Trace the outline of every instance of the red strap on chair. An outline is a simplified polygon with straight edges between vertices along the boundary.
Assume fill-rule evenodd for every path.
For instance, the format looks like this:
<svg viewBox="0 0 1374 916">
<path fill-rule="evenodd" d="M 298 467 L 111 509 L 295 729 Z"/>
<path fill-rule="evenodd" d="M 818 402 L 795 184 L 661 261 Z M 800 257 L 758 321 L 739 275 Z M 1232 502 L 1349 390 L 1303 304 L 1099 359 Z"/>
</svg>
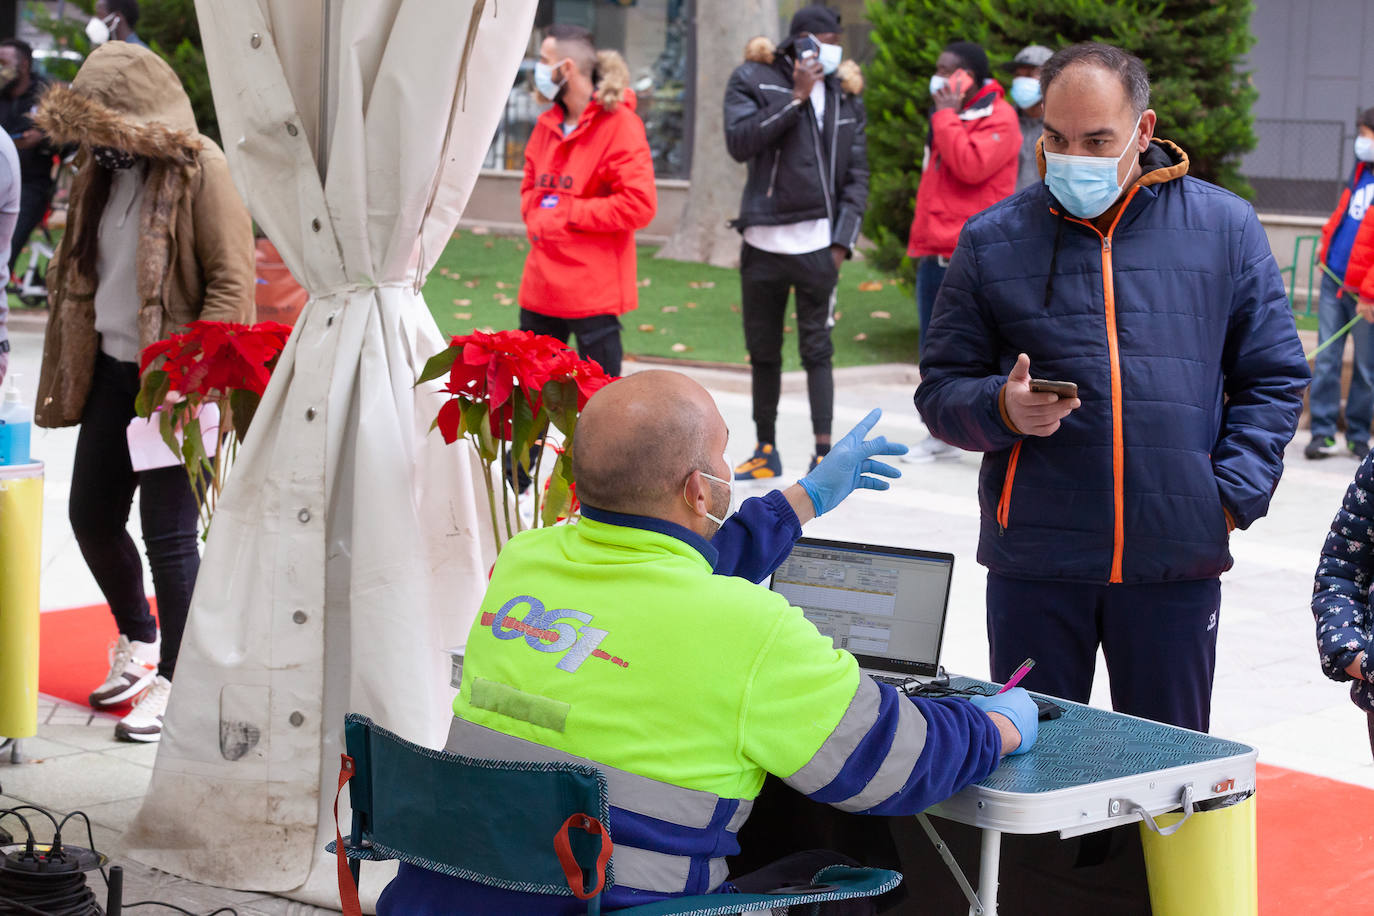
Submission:
<svg viewBox="0 0 1374 916">
<path fill-rule="evenodd" d="M 333 808 L 336 831 L 336 857 L 340 900 L 344 916 L 362 916 L 358 889 L 353 879 L 345 849 L 345 845 L 339 829 L 338 818 L 338 804 L 341 791 L 355 773 L 355 764 L 353 758 L 343 753 Z"/>
<path fill-rule="evenodd" d="M 586 814 L 574 814 L 565 821 L 555 835 L 554 842 L 555 850 L 569 887 L 577 899 L 588 900 L 600 894 L 604 886 L 606 868 L 612 855 L 613 845 L 611 838 L 599 820 Z M 569 836 L 570 827 L 575 827 L 595 836 L 601 836 L 601 848 L 595 863 L 596 886 L 589 891 L 584 889 L 582 869 L 573 856 Z"/>
</svg>

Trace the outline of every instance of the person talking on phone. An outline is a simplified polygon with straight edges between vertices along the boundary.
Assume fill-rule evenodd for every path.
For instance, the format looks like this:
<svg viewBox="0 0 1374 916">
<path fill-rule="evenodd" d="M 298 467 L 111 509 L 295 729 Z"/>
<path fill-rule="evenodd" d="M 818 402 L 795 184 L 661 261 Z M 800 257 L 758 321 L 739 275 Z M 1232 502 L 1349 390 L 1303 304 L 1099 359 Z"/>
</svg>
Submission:
<svg viewBox="0 0 1374 916">
<path fill-rule="evenodd" d="M 781 385 L 782 349 L 789 296 L 794 291 L 799 355 L 806 373 L 815 446 L 810 470 L 830 451 L 833 412 L 832 331 L 839 268 L 857 242 L 867 201 L 868 179 L 862 75 L 856 63 L 842 59 L 840 14 L 823 6 L 808 6 L 793 15 L 788 37 L 775 47 L 766 38 L 755 38 L 746 47 L 746 60 L 731 74 L 724 100 L 725 141 L 731 158 L 748 165 L 738 218 L 731 224 L 743 233 L 740 270 L 743 327 L 752 370 L 753 413 L 758 441 L 754 454 L 733 469 L 736 480 L 767 480 L 783 474 L 775 432 Z"/>
<path fill-rule="evenodd" d="M 1082 703 L 1090 698 L 1098 646 L 1106 658 L 1115 710 L 1200 731 L 1208 730 L 1221 597 L 1220 574 L 1231 567 L 1229 536 L 1265 515 L 1283 469 L 1283 451 L 1294 435 L 1309 374 L 1277 265 L 1252 206 L 1216 185 L 1188 176 L 1189 158 L 1175 143 L 1157 137 L 1146 68 L 1138 58 L 1113 46 L 1086 42 L 1061 50 L 1043 65 L 1041 81 L 1045 107 L 1040 183 L 968 220 L 937 298 L 914 402 L 932 433 L 959 447 L 984 453 L 979 482 L 981 529 L 978 560 L 988 568 L 987 606 L 992 678 L 1003 681 L 1028 654 L 1038 661 L 1024 687 Z"/>
<path fill-rule="evenodd" d="M 939 56 L 929 87 L 933 106 L 907 253 L 916 263 L 916 298 L 920 330 L 919 353 L 924 354 L 933 305 L 964 222 L 971 216 L 1010 195 L 1015 189 L 1021 136 L 1017 113 L 1005 99 L 1002 87 L 993 78 L 985 51 L 973 42 L 959 41 L 949 44 Z M 914 446 L 903 460 L 914 463 L 959 457 L 960 450 L 932 436 Z"/>
</svg>

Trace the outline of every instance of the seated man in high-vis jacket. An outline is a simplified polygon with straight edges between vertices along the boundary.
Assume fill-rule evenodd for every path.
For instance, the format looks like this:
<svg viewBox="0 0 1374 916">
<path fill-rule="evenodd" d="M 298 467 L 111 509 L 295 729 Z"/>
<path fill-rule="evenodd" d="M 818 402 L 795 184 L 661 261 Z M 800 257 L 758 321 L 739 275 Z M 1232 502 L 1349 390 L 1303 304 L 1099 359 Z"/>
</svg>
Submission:
<svg viewBox="0 0 1374 916">
<path fill-rule="evenodd" d="M 737 557 L 725 571 L 710 540 L 730 507 L 732 467 L 724 455 L 729 432 L 708 392 L 674 371 L 646 371 L 616 381 L 592 397 L 579 422 L 573 465 L 583 512 L 578 524 L 527 531 L 510 540 L 498 561 L 468 641 L 448 751 L 489 759 L 592 761 L 609 782 L 615 880 L 602 901 L 609 910 L 676 896 L 733 891 L 724 858 L 740 851 L 736 837 L 768 772 L 810 798 L 849 812 L 912 815 L 993 772 L 1003 754 L 1029 750 L 1036 733 L 1036 705 L 1019 689 L 978 701 L 912 699 L 861 674 L 854 656 L 836 648 L 784 597 L 730 571 L 757 577 L 760 566 L 784 558 L 791 545 L 724 531 L 730 550 L 764 556 L 752 567 Z M 758 520 L 771 513 L 782 534 L 798 521 L 830 510 L 858 486 L 883 490 L 897 471 L 872 456 L 902 453 L 905 447 L 865 437 L 879 417 L 875 410 L 794 488 L 752 506 Z M 573 913 L 583 904 L 573 898 L 511 892 L 403 864 L 379 902 L 378 913 Z M 788 521 L 786 504 L 803 494 L 811 505 Z"/>
</svg>

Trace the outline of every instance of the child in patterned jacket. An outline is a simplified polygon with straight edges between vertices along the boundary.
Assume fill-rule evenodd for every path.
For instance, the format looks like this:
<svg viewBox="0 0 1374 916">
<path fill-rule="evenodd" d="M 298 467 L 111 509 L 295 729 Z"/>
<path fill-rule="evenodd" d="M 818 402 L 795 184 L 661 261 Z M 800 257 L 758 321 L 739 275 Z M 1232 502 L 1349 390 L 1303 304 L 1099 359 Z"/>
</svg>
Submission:
<svg viewBox="0 0 1374 916">
<path fill-rule="evenodd" d="M 1374 576 L 1374 452 L 1363 459 L 1326 536 L 1316 573 L 1311 607 L 1316 623 L 1317 642 L 1322 668 L 1327 677 L 1337 681 L 1352 680 L 1351 698 L 1368 716 L 1372 751 L 1374 747 L 1374 662 L 1369 652 L 1374 614 L 1370 609 L 1369 595 Z"/>
</svg>

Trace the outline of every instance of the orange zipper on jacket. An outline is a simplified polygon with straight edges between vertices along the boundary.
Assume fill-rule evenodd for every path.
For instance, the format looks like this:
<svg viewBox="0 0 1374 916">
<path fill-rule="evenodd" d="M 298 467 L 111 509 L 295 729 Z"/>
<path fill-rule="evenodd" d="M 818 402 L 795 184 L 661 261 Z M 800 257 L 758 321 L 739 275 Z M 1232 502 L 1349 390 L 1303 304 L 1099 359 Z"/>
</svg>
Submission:
<svg viewBox="0 0 1374 916">
<path fill-rule="evenodd" d="M 1109 353 L 1112 419 L 1114 522 L 1113 551 L 1109 583 L 1123 582 L 1124 530 L 1124 462 L 1123 401 L 1120 358 L 1115 304 L 1112 251 L 1112 237 L 1117 226 L 1139 187 L 1138 183 L 1129 192 L 1105 235 L 1089 221 L 1071 217 L 1066 219 L 1087 226 L 1102 239 L 1102 259 L 1104 298 L 1107 340 Z"/>
<path fill-rule="evenodd" d="M 1013 445 L 1005 475 L 1004 483 L 997 510 L 997 520 L 999 527 L 999 531 L 1004 532 L 1008 525 L 1010 501 L 1015 475 L 1023 440 L 1019 440 Z"/>
</svg>

